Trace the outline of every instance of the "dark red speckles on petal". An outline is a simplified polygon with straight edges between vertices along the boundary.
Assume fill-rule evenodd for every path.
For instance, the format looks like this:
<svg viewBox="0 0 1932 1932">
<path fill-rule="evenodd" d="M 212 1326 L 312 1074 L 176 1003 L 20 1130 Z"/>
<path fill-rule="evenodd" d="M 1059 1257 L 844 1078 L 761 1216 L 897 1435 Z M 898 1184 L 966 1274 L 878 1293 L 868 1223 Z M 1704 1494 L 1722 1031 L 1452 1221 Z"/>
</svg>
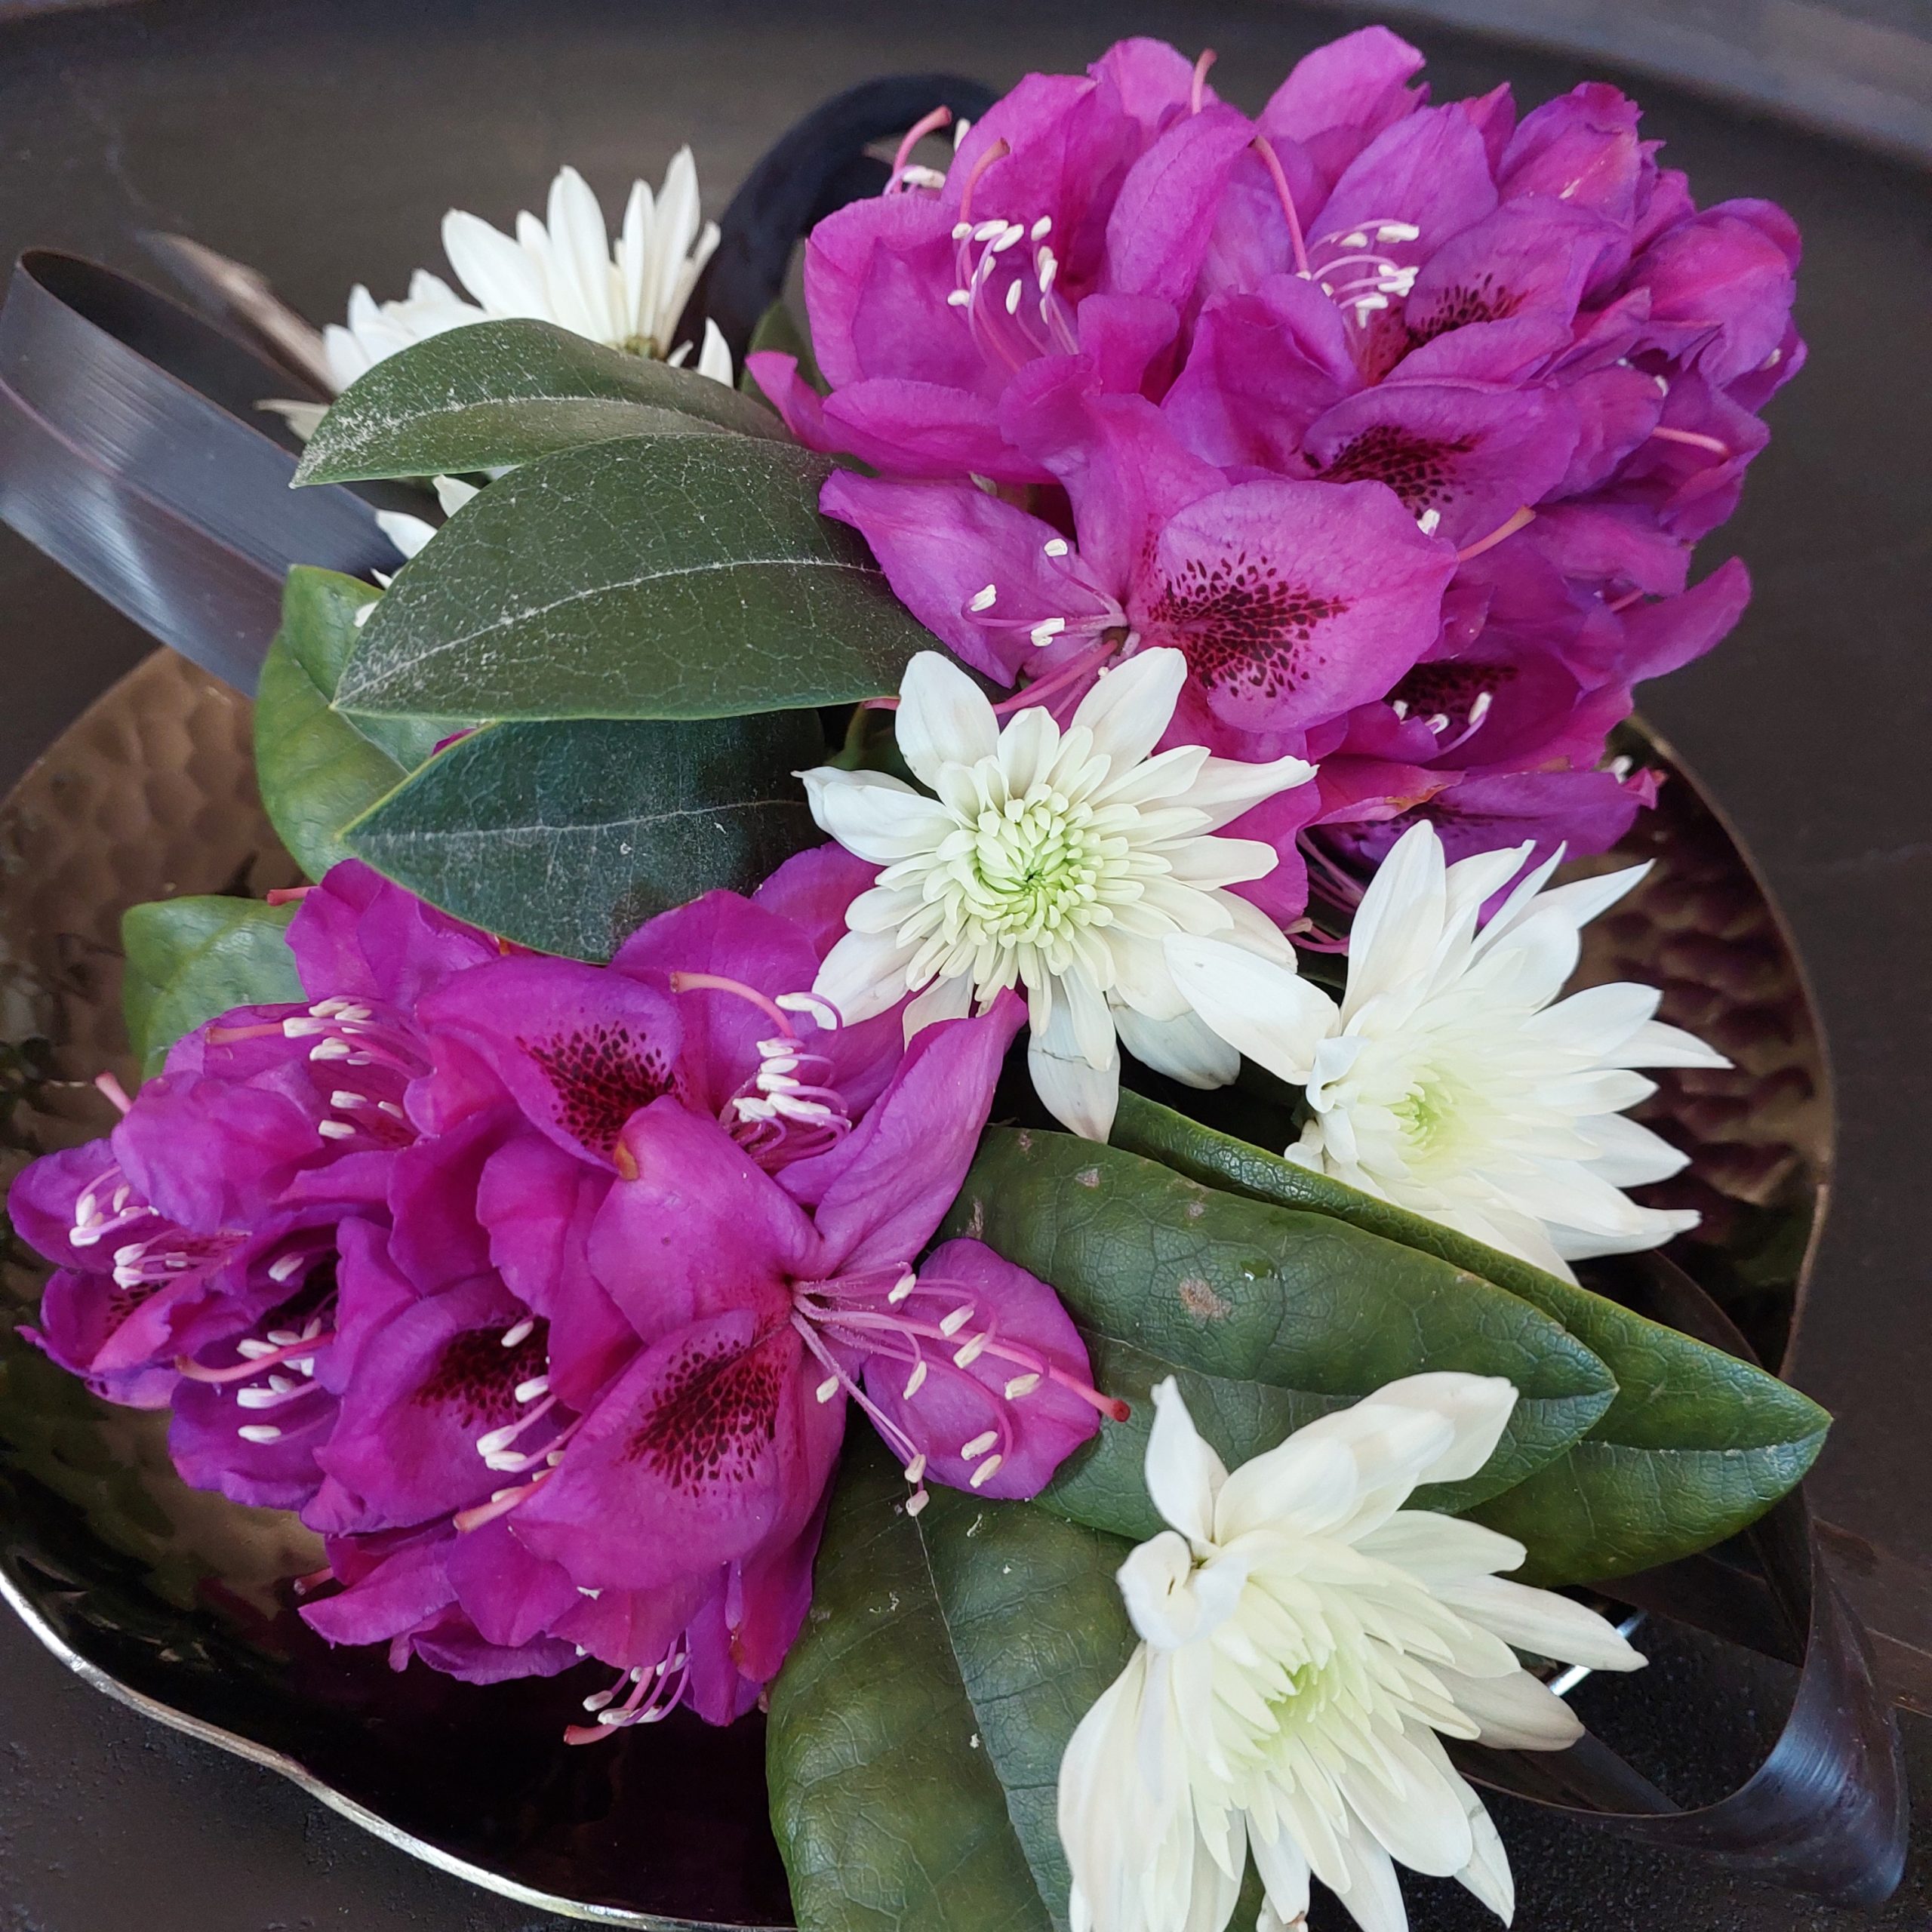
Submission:
<svg viewBox="0 0 1932 1932">
<path fill-rule="evenodd" d="M 1413 515 L 1446 506 L 1457 493 L 1457 458 L 1474 451 L 1478 439 L 1471 433 L 1451 438 L 1431 438 L 1394 423 L 1374 423 L 1343 445 L 1318 473 L 1327 482 L 1381 481 L 1392 489 Z"/>
<path fill-rule="evenodd" d="M 1210 562 L 1190 558 L 1164 585 L 1151 614 L 1154 627 L 1185 651 L 1194 674 L 1209 689 L 1246 688 L 1265 698 L 1276 699 L 1294 691 L 1307 676 L 1306 655 L 1318 626 L 1343 615 L 1349 608 L 1348 600 L 1284 580 L 1272 562 L 1243 553 Z"/>
<path fill-rule="evenodd" d="M 697 1496 L 714 1485 L 746 1479 L 775 1438 L 777 1413 L 786 1375 L 793 1366 L 789 1329 L 771 1331 L 748 1347 L 713 1337 L 692 1342 L 666 1371 L 660 1398 L 630 1439 L 624 1460 L 648 1464 L 666 1484 Z"/>
<path fill-rule="evenodd" d="M 548 1324 L 539 1321 L 515 1347 L 503 1346 L 503 1329 L 495 1327 L 465 1331 L 449 1338 L 432 1371 L 417 1390 L 415 1400 L 423 1406 L 454 1407 L 464 1427 L 506 1422 L 521 1412 L 514 1395 L 517 1386 L 545 1374 L 548 1358 Z"/>
<path fill-rule="evenodd" d="M 1491 697 L 1518 677 L 1518 667 L 1512 664 L 1438 660 L 1417 664 L 1407 672 L 1391 694 L 1392 699 L 1404 703 L 1411 716 L 1442 715 L 1450 718 L 1452 729 L 1466 723 L 1473 707 L 1485 694 Z"/>
<path fill-rule="evenodd" d="M 1518 312 L 1523 298 L 1484 272 L 1469 282 L 1457 285 L 1435 294 L 1424 310 L 1409 309 L 1402 318 L 1411 348 L 1418 347 L 1451 331 L 1475 324 L 1506 319 Z"/>
<path fill-rule="evenodd" d="M 612 1155 L 624 1126 L 635 1112 L 674 1090 L 675 1080 L 666 1055 L 660 1048 L 640 1040 L 623 1026 L 605 1023 L 573 1031 L 547 1041 L 522 1040 L 520 1043 L 548 1077 L 556 1092 L 558 1124 L 586 1146 L 608 1158 Z"/>
</svg>

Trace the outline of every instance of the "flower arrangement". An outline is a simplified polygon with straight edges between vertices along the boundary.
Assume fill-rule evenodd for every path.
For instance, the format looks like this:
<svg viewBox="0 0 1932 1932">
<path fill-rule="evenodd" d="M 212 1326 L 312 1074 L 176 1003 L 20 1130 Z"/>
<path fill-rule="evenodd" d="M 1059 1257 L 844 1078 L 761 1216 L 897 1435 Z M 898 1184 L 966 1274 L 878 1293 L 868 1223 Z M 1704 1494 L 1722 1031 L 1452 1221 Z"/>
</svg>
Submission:
<svg viewBox="0 0 1932 1932">
<path fill-rule="evenodd" d="M 1656 776 L 1611 749 L 1638 685 L 1715 645 L 1748 595 L 1735 560 L 1690 583 L 1690 550 L 1735 504 L 1770 395 L 1799 368 L 1792 224 L 1759 202 L 1699 210 L 1614 89 L 1586 86 L 1519 118 L 1508 93 L 1431 105 L 1413 48 L 1374 28 L 1312 54 L 1251 116 L 1172 48 L 1125 42 L 1080 75 L 1032 75 L 969 125 L 940 106 L 903 132 L 882 183 L 811 228 L 803 329 L 774 308 L 741 360 L 703 300 L 718 251 L 688 152 L 629 198 L 617 236 L 572 170 L 512 236 L 452 213 L 449 264 L 310 345 L 333 405 L 276 404 L 306 442 L 298 482 L 410 486 L 380 582 L 298 567 L 256 701 L 262 795 L 309 884 L 265 901 L 174 900 L 130 914 L 131 1024 L 148 1075 L 106 1138 L 38 1160 L 12 1186 L 13 1226 L 51 1264 L 38 1346 L 109 1401 L 171 1411 L 170 1454 L 190 1484 L 297 1515 L 327 1548 L 300 1614 L 322 1637 L 476 1683 L 558 1676 L 559 1734 L 605 1746 L 682 1708 L 716 1725 L 766 1711 L 772 1816 L 807 1932 L 908 1921 L 1148 1932 L 1301 1924 L 1318 1879 L 1368 1932 L 1406 1924 L 1396 1868 L 1456 1877 L 1506 1921 L 1509 1863 L 1472 1780 L 1582 1734 L 1543 1663 L 1627 1671 L 1644 1659 L 1575 1586 L 1659 1570 L 1747 1530 L 1799 1483 L 1827 1418 L 1770 1374 L 1592 1287 L 1591 1260 L 1654 1251 L 1697 1219 L 1632 1197 L 1687 1158 L 1629 1115 L 1654 1068 L 1725 1065 L 1632 983 L 1568 992 L 1583 932 L 1639 875 L 1558 867 L 1608 852 L 1655 795 Z"/>
</svg>

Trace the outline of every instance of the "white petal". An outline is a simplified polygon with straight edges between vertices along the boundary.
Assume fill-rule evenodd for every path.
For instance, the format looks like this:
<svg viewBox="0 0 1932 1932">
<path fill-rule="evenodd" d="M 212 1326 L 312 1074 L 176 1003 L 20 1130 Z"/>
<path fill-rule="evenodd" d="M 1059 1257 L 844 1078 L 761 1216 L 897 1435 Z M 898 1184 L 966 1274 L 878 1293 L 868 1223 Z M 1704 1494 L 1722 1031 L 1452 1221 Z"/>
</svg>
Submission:
<svg viewBox="0 0 1932 1932">
<path fill-rule="evenodd" d="M 1266 1890 L 1267 1909 L 1273 1912 L 1278 1924 L 1284 1928 L 1296 1927 L 1309 1908 L 1310 1872 L 1307 1859 L 1287 1832 L 1281 1831 L 1270 1841 L 1257 1829 L 1250 1829 L 1249 1846 Z M 1256 1932 L 1263 1932 L 1258 1922 Z"/>
<path fill-rule="evenodd" d="M 1036 1094 L 1046 1109 L 1072 1132 L 1091 1140 L 1105 1142 L 1111 1129 L 1118 1100 L 1119 1066 L 1117 1053 L 1109 1066 L 1097 1069 L 1089 1064 L 1074 1041 L 1071 1026 L 1062 1008 L 1055 1011 L 1045 1032 L 1034 1033 L 1029 1046 L 1029 1068 Z"/>
<path fill-rule="evenodd" d="M 1235 1049 L 1283 1078 L 1302 1084 L 1308 1079 L 1318 1045 L 1337 1023 L 1337 1008 L 1327 995 L 1285 964 L 1259 957 L 1244 946 L 1217 939 L 1177 936 L 1166 941 L 1163 949 L 1170 972 L 1189 1004 L 1211 1029 Z"/>
<path fill-rule="evenodd" d="M 1192 1588 L 1193 1559 L 1187 1540 L 1170 1530 L 1137 1546 L 1118 1569 L 1115 1577 L 1131 1622 L 1141 1638 L 1158 1649 L 1172 1651 L 1191 1641 L 1199 1632 L 1201 1606 Z"/>
<path fill-rule="evenodd" d="M 1210 830 L 1228 823 L 1264 800 L 1306 783 L 1315 776 L 1316 767 L 1299 758 L 1286 756 L 1272 761 L 1254 762 L 1211 758 L 1184 795 L 1184 802 L 1208 814 Z"/>
<path fill-rule="evenodd" d="M 454 272 L 472 297 L 493 317 L 551 318 L 551 309 L 543 278 L 538 267 L 517 242 L 474 215 L 453 209 L 444 219 L 442 243 Z"/>
<path fill-rule="evenodd" d="M 703 339 L 697 365 L 698 374 L 728 387 L 734 386 L 735 377 L 731 354 L 723 333 L 713 319 L 706 316 Z"/>
<path fill-rule="evenodd" d="M 1442 1583 L 1435 1592 L 1440 1598 L 1516 1647 L 1553 1660 L 1604 1670 L 1627 1672 L 1644 1668 L 1647 1660 L 1602 1617 L 1566 1597 L 1498 1577 L 1487 1576 Z"/>
<path fill-rule="evenodd" d="M 1229 1476 L 1217 1454 L 1198 1434 L 1174 1379 L 1170 1376 L 1155 1385 L 1152 1391 L 1155 1414 L 1145 1457 L 1145 1475 L 1150 1497 L 1161 1517 L 1198 1546 L 1214 1543 L 1217 1499 Z"/>
<path fill-rule="evenodd" d="M 1653 1022 L 1640 1028 L 1619 1051 L 1617 1057 L 1622 1064 L 1631 1066 L 1693 1066 L 1717 1069 L 1730 1066 L 1731 1060 L 1688 1032 L 1662 1023 Z"/>
<path fill-rule="evenodd" d="M 432 486 L 446 518 L 454 515 L 481 493 L 481 487 L 458 478 L 439 475 L 432 479 Z"/>
<path fill-rule="evenodd" d="M 937 980 L 908 1005 L 904 1017 L 904 1037 L 908 1041 L 924 1027 L 942 1020 L 967 1017 L 971 1011 L 974 986 L 971 975 L 964 974 Z"/>
<path fill-rule="evenodd" d="M 415 558 L 436 534 L 438 527 L 406 512 L 377 512 L 376 518 L 378 528 L 405 560 Z"/>
<path fill-rule="evenodd" d="M 1364 1828 L 1337 1835 L 1337 1844 L 1348 1881 L 1346 1888 L 1338 1888 L 1338 1896 L 1364 1932 L 1408 1932 L 1408 1921 L 1394 1867 L 1386 1852 L 1371 1839 Z"/>
<path fill-rule="evenodd" d="M 1353 1809 L 1383 1847 L 1400 1863 L 1430 1875 L 1450 1876 L 1468 1863 L 1474 1847 L 1467 1815 L 1458 1792 L 1463 1780 L 1452 1770 L 1442 1771 L 1404 1737 L 1383 1735 L 1377 1739 L 1391 1767 L 1400 1775 L 1399 1787 L 1392 1790 L 1375 1768 L 1364 1767 L 1340 1780 Z"/>
<path fill-rule="evenodd" d="M 1366 1399 L 1308 1423 L 1277 1448 L 1250 1460 L 1229 1477 L 1216 1519 L 1220 1541 L 1272 1521 L 1291 1524 L 1303 1531 L 1350 1543 L 1387 1521 L 1429 1470 L 1452 1451 L 1457 1435 L 1451 1420 L 1435 1411 Z M 1336 1447 L 1349 1455 L 1354 1467 L 1353 1497 L 1331 1472 L 1308 1460 Z"/>
<path fill-rule="evenodd" d="M 1239 1075 L 1240 1055 L 1191 1012 L 1171 1020 L 1155 1020 L 1129 1006 L 1115 1005 L 1112 1015 L 1122 1045 L 1144 1065 L 1182 1084 L 1198 1089 L 1214 1089 L 1231 1084 Z"/>
<path fill-rule="evenodd" d="M 1440 1668 L 1436 1674 L 1460 1709 L 1481 1726 L 1481 1742 L 1502 1749 L 1551 1749 L 1565 1748 L 1582 1734 L 1584 1727 L 1569 1706 L 1525 1670 L 1496 1678 L 1476 1678 Z"/>
<path fill-rule="evenodd" d="M 915 949 L 898 946 L 890 936 L 848 932 L 836 942 L 820 967 L 812 989 L 835 1005 L 849 1025 L 889 1011 L 907 992 L 905 974 Z"/>
<path fill-rule="evenodd" d="M 1598 1150 L 1589 1161 L 1590 1169 L 1598 1177 L 1620 1189 L 1654 1183 L 1680 1172 L 1691 1158 L 1649 1129 L 1620 1114 L 1607 1114 L 1577 1122 L 1577 1131 Z"/>
<path fill-rule="evenodd" d="M 886 774 L 850 771 L 823 766 L 801 774 L 815 820 L 827 833 L 855 854 L 877 863 L 889 863 L 933 850 L 955 823 L 943 806 Z"/>
<path fill-rule="evenodd" d="M 1636 1208 L 1635 1223 L 1626 1232 L 1615 1234 L 1557 1226 L 1550 1229 L 1552 1242 L 1560 1254 L 1571 1260 L 1597 1256 L 1641 1252 L 1662 1245 L 1679 1234 L 1689 1232 L 1699 1226 L 1702 1216 L 1694 1210 L 1666 1211 Z"/>
<path fill-rule="evenodd" d="M 1438 1458 L 1421 1472 L 1418 1480 L 1426 1482 L 1458 1481 L 1477 1475 L 1493 1455 L 1518 1401 L 1518 1391 L 1504 1378 L 1438 1371 L 1407 1377 L 1383 1386 L 1357 1407 L 1392 1404 L 1440 1416 L 1450 1423 L 1453 1433 L 1449 1445 Z"/>
<path fill-rule="evenodd" d="M 1358 1540 L 1355 1546 L 1360 1554 L 1401 1567 L 1432 1589 L 1441 1583 L 1518 1568 L 1527 1557 L 1526 1547 L 1519 1542 L 1462 1518 L 1450 1517 L 1428 1510 L 1398 1511 L 1376 1530 Z"/>
<path fill-rule="evenodd" d="M 897 746 L 909 768 L 928 787 L 937 791 L 943 770 L 947 764 L 971 765 L 982 758 L 994 756 L 998 749 L 999 727 L 989 703 L 970 677 L 952 660 L 937 651 L 916 654 L 903 673 L 894 724 Z"/>
<path fill-rule="evenodd" d="M 1442 847 L 1433 827 L 1420 820 L 1401 837 L 1385 857 L 1367 888 L 1352 927 L 1347 991 L 1341 1011 L 1345 1025 L 1371 999 L 1390 989 L 1410 991 L 1420 984 L 1432 961 L 1445 919 L 1447 888 Z"/>
<path fill-rule="evenodd" d="M 1187 674 L 1187 660 L 1179 650 L 1161 648 L 1145 651 L 1102 675 L 1081 700 L 1073 715 L 1069 729 L 1085 726 L 1094 733 L 1094 750 L 1109 758 L 1114 774 L 1121 773 L 1147 758 L 1169 723 Z"/>
</svg>

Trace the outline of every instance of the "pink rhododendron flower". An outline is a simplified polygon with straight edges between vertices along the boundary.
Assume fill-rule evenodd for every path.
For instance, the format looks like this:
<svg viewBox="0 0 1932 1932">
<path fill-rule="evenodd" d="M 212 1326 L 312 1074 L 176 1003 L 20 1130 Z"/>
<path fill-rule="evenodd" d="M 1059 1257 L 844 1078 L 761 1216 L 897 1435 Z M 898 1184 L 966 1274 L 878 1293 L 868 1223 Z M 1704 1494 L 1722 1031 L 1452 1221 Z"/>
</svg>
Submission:
<svg viewBox="0 0 1932 1932">
<path fill-rule="evenodd" d="M 648 923 L 607 968 L 511 952 L 349 863 L 308 893 L 289 934 L 309 1002 L 226 1014 L 180 1042 L 107 1140 L 35 1163 L 14 1186 L 9 1205 L 20 1232 L 56 1263 L 40 1343 L 112 1399 L 174 1407 L 171 1451 L 186 1479 L 242 1500 L 293 1509 L 325 1537 L 339 1590 L 303 1613 L 331 1641 L 374 1642 L 477 1682 L 560 1671 L 589 1656 L 623 1674 L 576 1738 L 660 1716 L 681 1702 L 722 1723 L 755 1703 L 803 1620 L 825 1498 L 851 1402 L 863 1410 L 906 1464 L 915 1509 L 928 1477 L 998 1496 L 1031 1495 L 1118 1405 L 1093 1390 L 1084 1347 L 1049 1287 L 969 1240 L 924 1254 L 976 1148 L 1020 1003 L 927 1028 L 909 1048 L 898 1011 L 848 1028 L 810 986 L 872 869 L 828 847 L 784 866 L 752 900 L 717 892 Z"/>
<path fill-rule="evenodd" d="M 1569 835 L 1574 849 L 1598 849 L 1626 829 L 1645 790 L 1601 771 L 1605 731 L 1629 712 L 1632 686 L 1710 648 L 1742 612 L 1749 583 L 1735 561 L 1690 586 L 1690 547 L 1727 516 L 1766 432 L 1757 412 L 1804 359 L 1790 318 L 1798 238 L 1782 211 L 1743 200 L 1700 211 L 1615 88 L 1591 84 L 1519 118 L 1507 90 L 1436 106 L 1414 82 L 1422 57 L 1385 29 L 1367 28 L 1311 54 L 1250 121 L 1171 48 L 1126 42 L 1080 77 L 1032 75 L 975 127 L 943 179 L 844 208 L 815 230 L 808 252 L 807 303 L 829 394 L 814 395 L 783 358 L 752 357 L 753 368 L 806 441 L 862 457 L 875 475 L 835 475 L 823 506 L 866 534 L 901 598 L 970 665 L 1061 706 L 1106 661 L 1154 643 L 1183 648 L 1195 672 L 1175 735 L 1232 757 L 1308 756 L 1324 770 L 1314 824 L 1241 829 L 1280 844 L 1269 909 L 1292 918 L 1300 847 L 1348 854 L 1383 846 L 1417 815 L 1432 819 L 1453 844 Z"/>
</svg>

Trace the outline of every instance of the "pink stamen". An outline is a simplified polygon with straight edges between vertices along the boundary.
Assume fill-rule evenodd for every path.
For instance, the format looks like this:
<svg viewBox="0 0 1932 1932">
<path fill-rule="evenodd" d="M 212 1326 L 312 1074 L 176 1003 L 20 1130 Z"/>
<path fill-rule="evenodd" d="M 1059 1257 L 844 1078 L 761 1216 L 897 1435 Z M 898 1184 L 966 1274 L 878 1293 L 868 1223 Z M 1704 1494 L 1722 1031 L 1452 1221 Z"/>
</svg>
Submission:
<svg viewBox="0 0 1932 1932">
<path fill-rule="evenodd" d="M 992 1330 L 956 1330 L 949 1335 L 939 1324 L 918 1322 L 906 1318 L 866 1310 L 841 1309 L 826 1317 L 830 1324 L 945 1344 L 949 1353 L 956 1353 L 967 1342 L 986 1337 L 977 1352 L 1015 1365 L 1051 1380 L 1078 1396 L 1107 1418 L 1119 1423 L 1130 1419 L 1131 1407 L 1121 1399 L 1106 1395 L 1041 1356 L 992 1338 Z"/>
<path fill-rule="evenodd" d="M 110 1072 L 103 1072 L 97 1075 L 94 1083 L 98 1091 L 106 1097 L 124 1116 L 131 1112 L 134 1103 L 116 1076 Z"/>
<path fill-rule="evenodd" d="M 789 1015 L 774 1001 L 742 982 L 720 975 L 678 971 L 669 975 L 671 989 L 676 993 L 707 990 L 724 992 L 749 1001 L 767 1014 L 786 1037 L 796 1038 Z"/>
<path fill-rule="evenodd" d="M 1097 670 L 1119 651 L 1127 641 L 1103 637 L 1095 646 L 1055 672 L 1028 684 L 1008 698 L 992 706 L 995 715 L 1003 717 L 1017 709 L 1035 706 L 1047 692 L 1057 691 Z"/>
<path fill-rule="evenodd" d="M 204 1367 L 185 1355 L 177 1355 L 174 1364 L 177 1372 L 186 1379 L 214 1386 L 247 1380 L 288 1361 L 304 1359 L 321 1351 L 337 1338 L 331 1331 L 302 1339 L 227 1367 L 217 1369 Z"/>
<path fill-rule="evenodd" d="M 1311 274 L 1309 256 L 1297 208 L 1281 165 L 1272 144 L 1265 136 L 1257 135 L 1251 144 L 1262 158 L 1272 177 L 1288 223 L 1297 275 L 1306 280 Z"/>
<path fill-rule="evenodd" d="M 1606 608 L 1611 613 L 1617 614 L 1639 603 L 1643 600 L 1646 594 L 1641 587 L 1632 590 L 1607 603 Z"/>
<path fill-rule="evenodd" d="M 301 903 L 315 888 L 312 885 L 304 885 L 294 888 L 270 889 L 266 894 L 266 903 L 272 906 Z"/>
<path fill-rule="evenodd" d="M 1653 438 L 1707 451 L 1724 460 L 1728 460 L 1733 453 L 1730 447 L 1720 439 L 1706 434 L 1660 426 L 1651 432 Z"/>
<path fill-rule="evenodd" d="M 953 118 L 951 110 L 943 104 L 933 109 L 908 130 L 897 148 L 889 177 L 883 193 L 890 194 L 899 189 L 912 155 L 919 142 L 927 136 L 951 124 Z"/>
<path fill-rule="evenodd" d="M 1466 562 L 1497 546 L 1535 519 L 1537 512 L 1526 505 L 1516 510 L 1503 525 L 1477 542 L 1457 552 L 1457 562 Z"/>
<path fill-rule="evenodd" d="M 988 146 L 977 158 L 962 192 L 959 218 L 963 223 L 972 223 L 971 205 L 973 194 L 979 180 L 995 162 L 1007 156 L 1011 151 L 1008 143 L 1002 137 Z"/>
<path fill-rule="evenodd" d="M 1207 75 L 1218 57 L 1213 49 L 1204 49 L 1195 64 L 1190 90 L 1190 113 L 1198 115 L 1203 109 Z"/>
</svg>

